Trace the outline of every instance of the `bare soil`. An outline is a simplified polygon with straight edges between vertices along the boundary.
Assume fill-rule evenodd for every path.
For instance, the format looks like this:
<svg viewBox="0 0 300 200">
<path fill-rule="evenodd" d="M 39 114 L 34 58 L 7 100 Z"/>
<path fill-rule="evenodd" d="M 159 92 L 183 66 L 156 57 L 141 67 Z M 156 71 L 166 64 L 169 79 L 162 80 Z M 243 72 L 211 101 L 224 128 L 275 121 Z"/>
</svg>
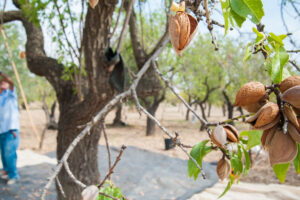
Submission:
<svg viewBox="0 0 300 200">
<path fill-rule="evenodd" d="M 156 126 L 156 132 L 154 136 L 146 136 L 145 132 L 146 128 L 146 118 L 143 114 L 140 116 L 135 107 L 127 106 L 123 108 L 122 115 L 122 119 L 127 125 L 123 127 L 114 127 L 110 125 L 112 122 L 116 111 L 113 111 L 107 116 L 106 120 L 108 137 L 110 145 L 118 147 L 122 145 L 133 146 L 173 157 L 184 159 L 188 159 L 184 152 L 177 148 L 165 151 L 164 139 L 168 137 Z M 198 143 L 203 140 L 208 139 L 208 134 L 204 131 L 199 131 L 200 124 L 190 113 L 190 120 L 186 122 L 185 117 L 186 108 L 182 105 L 174 106 L 167 104 L 161 104 L 156 114 L 156 116 L 165 127 L 170 131 L 174 133 L 175 131 L 179 133 L 181 142 L 187 145 L 193 145 Z M 30 125 L 26 111 L 22 110 L 20 119 L 21 125 L 21 138 L 20 149 L 31 149 L 41 153 L 45 153 L 56 150 L 56 131 L 47 130 L 42 150 L 37 149 L 38 143 Z M 272 184 L 273 183 L 280 183 L 269 164 L 267 153 L 262 151 L 256 159 L 255 152 L 253 158 L 255 161 L 252 168 L 247 176 L 241 179 L 243 182 Z M 39 133 L 41 134 L 45 126 L 45 116 L 40 103 L 35 103 L 31 105 L 31 113 L 36 127 Z M 300 186 L 300 175 L 297 175 L 292 164 L 288 171 L 285 184 L 289 185 Z M 211 117 L 209 117 L 209 121 L 215 122 L 227 119 L 224 117 L 220 108 L 213 107 L 211 113 Z M 216 162 L 221 158 L 221 154 L 218 152 L 212 152 L 204 158 L 204 161 L 211 162 Z M 249 130 L 249 126 L 243 123 L 238 122 L 236 125 L 239 131 Z M 104 137 L 101 137 L 99 144 L 105 145 Z M 240 112 L 236 112 L 234 116 L 238 116 Z M 58 110 L 56 113 L 58 119 Z"/>
</svg>

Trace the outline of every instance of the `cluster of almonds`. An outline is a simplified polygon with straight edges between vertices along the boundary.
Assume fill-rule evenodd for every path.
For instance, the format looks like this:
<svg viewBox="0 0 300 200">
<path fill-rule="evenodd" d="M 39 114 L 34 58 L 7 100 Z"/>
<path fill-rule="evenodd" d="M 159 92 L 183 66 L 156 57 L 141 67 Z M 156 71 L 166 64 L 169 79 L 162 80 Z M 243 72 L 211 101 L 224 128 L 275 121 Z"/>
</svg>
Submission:
<svg viewBox="0 0 300 200">
<path fill-rule="evenodd" d="M 290 162 L 296 157 L 298 151 L 297 147 L 297 143 L 300 143 L 300 117 L 297 116 L 300 115 L 300 76 L 290 76 L 280 83 L 279 86 L 280 94 L 277 87 L 274 88 L 277 92 L 279 98 L 281 102 L 274 103 L 269 101 L 268 94 L 264 85 L 259 82 L 250 82 L 244 85 L 238 92 L 236 96 L 235 106 L 240 106 L 249 112 L 255 114 L 246 121 L 251 124 L 253 128 L 263 130 L 263 134 L 261 138 L 262 145 L 269 153 L 269 157 L 271 165 Z"/>
<path fill-rule="evenodd" d="M 176 12 L 175 16 L 170 15 L 169 20 L 169 33 L 172 45 L 178 55 L 180 56 L 184 49 L 188 46 L 197 30 L 198 24 L 197 20 L 191 15 L 185 12 L 185 2 L 183 1 L 178 4 L 174 2 L 173 2 L 171 7 L 170 10 Z"/>
<path fill-rule="evenodd" d="M 239 141 L 238 132 L 234 126 L 227 124 L 223 125 L 219 125 L 213 129 L 211 136 L 211 141 L 216 145 L 221 148 L 224 148 L 226 143 L 236 143 Z M 230 175 L 231 171 L 231 165 L 229 160 L 225 157 L 223 157 L 223 158 L 219 160 L 216 170 L 219 177 L 222 180 L 226 178 Z"/>
</svg>

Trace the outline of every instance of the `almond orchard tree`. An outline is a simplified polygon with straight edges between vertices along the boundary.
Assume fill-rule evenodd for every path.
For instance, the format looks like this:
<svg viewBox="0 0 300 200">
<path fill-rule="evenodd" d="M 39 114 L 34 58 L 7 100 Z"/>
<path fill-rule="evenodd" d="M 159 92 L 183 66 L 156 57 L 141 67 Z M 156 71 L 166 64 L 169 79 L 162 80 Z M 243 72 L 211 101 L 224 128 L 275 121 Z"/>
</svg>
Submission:
<svg viewBox="0 0 300 200">
<path fill-rule="evenodd" d="M 221 151 L 223 155 L 218 164 L 217 171 L 220 179 L 230 178 L 225 193 L 241 174 L 246 174 L 250 166 L 249 157 L 247 151 L 257 140 L 253 135 L 261 136 L 261 132 L 255 131 L 244 132 L 239 137 L 235 128 L 226 123 L 240 118 L 231 119 L 221 122 L 210 123 L 201 117 L 179 96 L 177 91 L 159 71 L 155 60 L 170 40 L 175 52 L 180 56 L 192 41 L 198 26 L 198 21 L 202 20 L 206 22 L 215 50 L 219 49 L 213 30 L 214 26 L 224 27 L 226 33 L 233 27 L 241 27 L 246 19 L 250 20 L 256 28 L 252 28 L 257 36 L 256 40 L 249 44 L 246 52 L 245 61 L 254 54 L 261 53 L 265 59 L 265 66 L 271 80 L 269 85 L 265 86 L 261 83 L 251 82 L 242 87 L 237 94 L 235 105 L 243 107 L 254 115 L 247 121 L 253 124 L 254 128 L 265 130 L 262 139 L 263 145 L 269 150 L 270 160 L 275 172 L 282 179 L 290 163 L 294 160 L 296 171 L 300 172 L 300 160 L 296 143 L 300 142 L 298 129 L 297 115 L 292 113 L 300 110 L 299 99 L 299 86 L 298 78 L 293 77 L 280 84 L 284 78 L 289 77 L 289 72 L 285 66 L 289 60 L 288 52 L 284 49 L 283 39 L 287 36 L 264 32 L 264 26 L 260 22 L 264 14 L 263 6 L 261 0 L 221 0 L 221 5 L 224 18 L 224 25 L 212 19 L 210 14 L 219 2 L 204 0 L 188 0 L 182 1 L 178 4 L 172 4 L 169 15 L 168 28 L 155 43 L 151 52 L 147 53 L 137 45 L 133 45 L 137 41 L 134 36 L 134 25 L 130 27 L 132 45 L 139 57 L 135 56 L 139 70 L 128 89 L 124 91 L 123 85 L 124 71 L 122 60 L 118 53 L 128 24 L 132 23 L 134 19 L 132 12 L 134 0 L 122 2 L 120 9 L 125 8 L 127 12 L 120 35 L 117 39 L 112 39 L 119 20 L 113 24 L 113 16 L 119 4 L 119 0 L 84 0 L 72 2 L 68 0 L 13 0 L 16 9 L 2 12 L 0 18 L 2 23 L 21 21 L 27 35 L 26 48 L 26 57 L 28 68 L 36 75 L 45 77 L 55 90 L 60 110 L 57 141 L 57 154 L 58 164 L 43 190 L 42 199 L 44 199 L 48 188 L 55 179 L 58 199 L 82 199 L 81 193 L 84 199 L 97 199 L 98 193 L 100 198 L 114 196 L 113 200 L 125 198 L 117 191 L 112 193 L 105 190 L 105 181 L 108 179 L 126 147 L 122 147 L 119 155 L 106 176 L 100 181 L 100 174 L 98 170 L 97 148 L 102 128 L 105 136 L 105 127 L 103 122 L 107 113 L 119 103 L 131 97 L 135 100 L 138 110 L 144 113 L 160 127 L 189 158 L 188 165 L 188 175 L 196 179 L 200 173 L 204 179 L 206 174 L 202 169 L 202 160 L 205 155 L 214 150 Z M 204 126 L 211 140 L 202 141 L 194 146 L 189 154 L 186 149 L 191 147 L 180 142 L 178 133 L 174 134 L 169 131 L 150 113 L 139 103 L 137 89 L 140 79 L 150 70 L 157 73 L 174 94 L 184 103 Z M 44 26 L 45 21 L 50 28 L 53 43 L 57 43 L 56 59 L 47 55 L 44 48 Z M 276 103 L 267 102 L 270 94 L 275 94 Z M 116 51 L 110 49 L 113 40 L 118 41 Z M 236 150 L 229 148 L 228 144 L 236 145 Z M 285 155 L 281 149 L 287 149 Z M 267 121 L 263 116 L 268 116 Z"/>
</svg>

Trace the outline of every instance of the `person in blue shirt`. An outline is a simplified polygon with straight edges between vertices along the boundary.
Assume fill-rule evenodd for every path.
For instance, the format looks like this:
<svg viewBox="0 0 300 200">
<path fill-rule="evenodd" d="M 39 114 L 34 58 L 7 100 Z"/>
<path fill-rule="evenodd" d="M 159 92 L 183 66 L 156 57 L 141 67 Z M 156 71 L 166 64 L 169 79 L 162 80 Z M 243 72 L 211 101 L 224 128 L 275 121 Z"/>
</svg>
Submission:
<svg viewBox="0 0 300 200">
<path fill-rule="evenodd" d="M 14 184 L 19 178 L 19 176 L 16 164 L 17 164 L 17 154 L 16 152 L 18 148 L 19 144 L 19 114 L 17 94 L 16 89 L 12 80 L 12 79 L 0 71 L 0 144 L 1 158 L 3 169 L 1 177 L 7 179 L 7 184 Z"/>
</svg>

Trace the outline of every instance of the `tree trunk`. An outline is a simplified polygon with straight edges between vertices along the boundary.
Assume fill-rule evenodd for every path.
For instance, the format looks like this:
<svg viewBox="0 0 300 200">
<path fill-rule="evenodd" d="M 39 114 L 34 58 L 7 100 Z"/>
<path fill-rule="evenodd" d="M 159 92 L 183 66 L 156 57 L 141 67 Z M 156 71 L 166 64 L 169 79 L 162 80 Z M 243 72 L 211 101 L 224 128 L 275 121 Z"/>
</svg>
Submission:
<svg viewBox="0 0 300 200">
<path fill-rule="evenodd" d="M 202 116 L 203 119 L 207 121 L 206 114 L 205 115 L 205 110 L 204 103 L 200 102 L 199 105 L 201 110 Z M 201 123 L 200 131 L 203 131 L 205 127 L 203 123 Z"/>
<path fill-rule="evenodd" d="M 155 114 L 158 108 L 160 103 L 164 100 L 165 96 L 165 90 L 163 90 L 163 91 L 160 98 L 158 96 L 143 98 L 143 103 L 144 101 L 146 109 L 151 115 L 155 116 Z M 155 134 L 155 122 L 148 117 L 147 116 L 147 121 L 146 136 L 150 136 Z"/>
<path fill-rule="evenodd" d="M 92 129 L 90 135 L 85 137 L 75 148 L 67 160 L 71 170 L 77 179 L 81 180 L 85 185 L 100 184 L 100 174 L 98 170 L 98 142 L 100 138 L 101 130 L 101 123 L 97 123 Z M 78 124 L 74 122 L 75 123 L 69 123 L 70 116 L 63 113 L 61 113 L 59 123 L 59 129 L 57 137 L 57 159 L 60 160 L 68 147 L 81 130 L 77 129 Z M 63 168 L 59 174 L 58 177 L 60 181 L 67 196 L 67 198 L 63 197 L 57 186 L 57 191 L 58 199 L 64 199 L 81 200 L 81 194 L 82 188 L 77 185 L 70 177 L 67 173 L 64 168 Z M 80 113 L 77 114 L 80 115 Z"/>
<path fill-rule="evenodd" d="M 237 109 L 240 113 L 241 115 L 245 115 L 244 114 L 242 107 L 239 106 Z M 244 123 L 246 119 L 245 118 L 241 119 L 243 120 Z"/>
<path fill-rule="evenodd" d="M 121 119 L 122 109 L 123 105 L 121 103 L 117 105 L 117 108 L 115 116 L 113 123 L 113 126 L 125 126 L 125 124 Z"/>
<path fill-rule="evenodd" d="M 189 115 L 190 111 L 188 108 L 186 112 L 186 117 L 185 118 L 187 122 L 189 119 Z M 188 103 L 191 107 L 191 97 L 189 94 L 188 99 Z"/>
<path fill-rule="evenodd" d="M 233 115 L 234 107 L 230 100 L 230 99 L 225 90 L 222 91 L 222 92 L 225 99 L 227 105 L 228 115 L 228 119 L 234 118 L 233 117 Z M 234 122 L 233 121 L 228 124 L 234 125 Z"/>
<path fill-rule="evenodd" d="M 226 107 L 225 102 L 222 106 L 222 109 L 223 117 L 227 116 L 226 115 Z"/>
<path fill-rule="evenodd" d="M 211 110 L 212 106 L 211 103 L 209 103 L 208 110 L 207 118 L 208 116 L 209 118 L 211 114 Z"/>
</svg>

